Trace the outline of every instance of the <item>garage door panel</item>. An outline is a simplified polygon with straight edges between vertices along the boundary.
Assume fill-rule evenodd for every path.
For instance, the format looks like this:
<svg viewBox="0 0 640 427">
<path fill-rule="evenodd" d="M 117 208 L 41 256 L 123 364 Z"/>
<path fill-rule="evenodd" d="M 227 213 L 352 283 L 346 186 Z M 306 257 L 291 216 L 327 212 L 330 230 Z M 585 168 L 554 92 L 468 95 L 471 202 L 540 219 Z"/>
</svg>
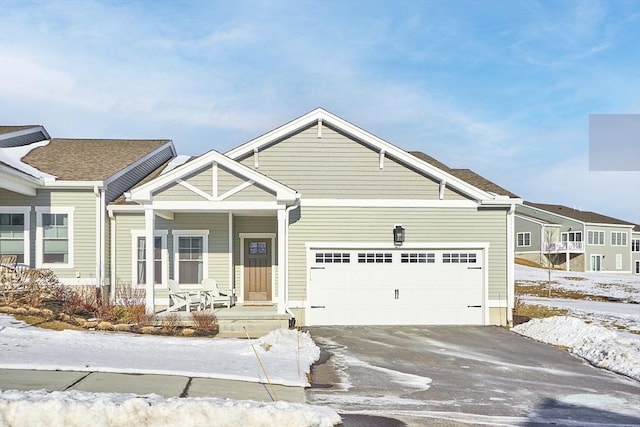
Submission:
<svg viewBox="0 0 640 427">
<path fill-rule="evenodd" d="M 310 306 L 309 323 L 315 325 L 338 325 L 433 324 L 483 324 L 484 274 L 482 263 L 482 249 L 437 250 L 429 249 L 419 250 L 387 249 L 375 250 L 341 249 L 340 263 L 334 263 L 335 255 L 328 255 L 319 250 L 312 257 L 316 262 L 309 271 L 310 276 L 309 301 Z"/>
</svg>

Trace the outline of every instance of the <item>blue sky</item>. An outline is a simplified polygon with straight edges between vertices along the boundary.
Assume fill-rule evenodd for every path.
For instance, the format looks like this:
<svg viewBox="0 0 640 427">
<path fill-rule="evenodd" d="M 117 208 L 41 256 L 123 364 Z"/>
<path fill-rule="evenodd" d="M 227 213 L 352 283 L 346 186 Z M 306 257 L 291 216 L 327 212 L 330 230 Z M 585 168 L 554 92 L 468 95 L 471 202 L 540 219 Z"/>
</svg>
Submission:
<svg viewBox="0 0 640 427">
<path fill-rule="evenodd" d="M 469 168 L 531 201 L 563 204 L 640 223 L 640 172 L 588 172 L 588 114 L 640 113 L 640 2 L 636 1 L 524 1 L 264 2 L 158 1 L 140 2 L 0 1 L 0 123 L 5 124 L 43 124 L 54 137 L 115 138 L 172 138 L 181 154 L 200 154 L 212 149 L 223 152 L 320 106 L 404 149 L 424 151 L 452 167 Z"/>
</svg>

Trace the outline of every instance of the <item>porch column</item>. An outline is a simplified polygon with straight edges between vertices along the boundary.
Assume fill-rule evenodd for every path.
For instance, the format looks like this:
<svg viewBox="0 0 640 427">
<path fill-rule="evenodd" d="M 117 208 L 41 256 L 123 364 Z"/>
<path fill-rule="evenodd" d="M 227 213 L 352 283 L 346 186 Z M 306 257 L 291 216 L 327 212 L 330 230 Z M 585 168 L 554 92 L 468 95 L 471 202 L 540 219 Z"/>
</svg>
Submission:
<svg viewBox="0 0 640 427">
<path fill-rule="evenodd" d="M 277 239 L 278 241 L 278 286 L 277 309 L 278 314 L 286 314 L 286 303 L 287 299 L 286 292 L 287 258 L 288 258 L 286 236 L 287 231 L 286 226 L 286 210 L 284 208 L 277 211 L 278 231 Z"/>
<path fill-rule="evenodd" d="M 145 298 L 146 314 L 155 314 L 154 276 L 154 223 L 155 217 L 153 209 L 151 206 L 145 206 L 145 264 L 146 268 L 145 270 L 146 296 Z"/>
</svg>

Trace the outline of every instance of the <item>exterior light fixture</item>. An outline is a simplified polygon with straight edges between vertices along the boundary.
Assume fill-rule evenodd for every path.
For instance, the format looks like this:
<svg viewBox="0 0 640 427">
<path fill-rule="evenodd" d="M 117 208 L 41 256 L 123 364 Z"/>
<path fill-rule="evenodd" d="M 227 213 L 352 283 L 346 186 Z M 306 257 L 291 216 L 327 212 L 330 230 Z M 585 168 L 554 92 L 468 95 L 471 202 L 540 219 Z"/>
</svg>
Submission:
<svg viewBox="0 0 640 427">
<path fill-rule="evenodd" d="M 401 246 L 405 240 L 405 229 L 400 225 L 396 225 L 393 230 L 394 245 L 395 244 L 397 246 Z"/>
</svg>

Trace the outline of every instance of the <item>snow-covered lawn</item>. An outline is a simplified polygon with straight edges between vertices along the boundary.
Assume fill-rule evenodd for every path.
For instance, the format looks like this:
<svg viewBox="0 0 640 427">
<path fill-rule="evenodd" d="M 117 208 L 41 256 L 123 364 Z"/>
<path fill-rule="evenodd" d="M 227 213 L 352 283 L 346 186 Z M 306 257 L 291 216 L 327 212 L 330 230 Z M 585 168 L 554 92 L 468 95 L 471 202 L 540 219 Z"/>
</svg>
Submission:
<svg viewBox="0 0 640 427">
<path fill-rule="evenodd" d="M 640 303 L 640 275 L 632 274 L 618 274 L 591 272 L 584 273 L 580 272 L 552 270 L 551 275 L 552 289 L 580 292 L 584 294 L 605 297 L 622 301 Z M 544 284 L 546 285 L 548 278 L 548 270 L 515 264 L 515 281 L 522 286 Z"/>
<path fill-rule="evenodd" d="M 7 315 L 0 315 L 0 368 L 47 370 L 63 370 L 180 375 L 262 382 L 266 380 L 255 354 L 257 352 L 272 383 L 293 386 L 308 386 L 307 377 L 311 365 L 319 356 L 319 350 L 308 334 L 290 330 L 278 330 L 258 340 L 162 337 L 115 333 L 78 331 L 53 331 L 32 327 Z M 308 405 L 279 402 L 267 404 L 254 402 L 196 398 L 178 399 L 165 399 L 155 395 L 143 397 L 119 394 L 98 394 L 78 392 L 28 392 L 2 391 L 0 395 L 0 425 L 124 425 L 128 423 L 118 421 L 134 415 L 146 425 L 202 425 L 213 420 L 219 425 L 332 425 L 339 422 L 339 416 L 332 410 Z M 7 417 L 16 417 L 12 423 Z"/>
<path fill-rule="evenodd" d="M 586 295 L 595 295 L 611 299 L 617 299 L 628 303 L 599 302 L 586 300 L 573 300 L 557 298 L 522 297 L 525 303 L 564 308 L 570 311 L 568 316 L 559 316 L 543 319 L 533 319 L 512 329 L 515 332 L 546 343 L 565 347 L 597 366 L 627 375 L 640 381 L 640 335 L 618 330 L 623 327 L 632 332 L 640 332 L 640 276 L 627 274 L 610 274 L 552 271 L 553 290 L 561 290 L 576 291 Z M 548 277 L 548 270 L 516 265 L 515 272 L 516 282 L 524 286 L 542 284 L 546 284 Z"/>
</svg>

